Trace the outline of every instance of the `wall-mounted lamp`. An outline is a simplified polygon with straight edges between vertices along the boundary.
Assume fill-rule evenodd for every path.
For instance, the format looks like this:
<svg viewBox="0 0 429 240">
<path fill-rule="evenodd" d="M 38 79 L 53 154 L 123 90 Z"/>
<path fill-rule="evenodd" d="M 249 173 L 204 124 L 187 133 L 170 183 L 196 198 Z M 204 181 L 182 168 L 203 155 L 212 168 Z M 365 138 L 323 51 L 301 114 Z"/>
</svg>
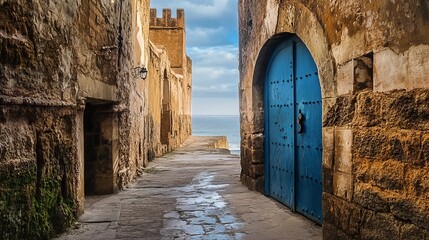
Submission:
<svg viewBox="0 0 429 240">
<path fill-rule="evenodd" d="M 146 67 L 144 66 L 140 66 L 142 67 L 137 67 L 133 69 L 133 72 L 135 76 L 139 76 L 142 80 L 145 80 L 147 77 L 148 71 Z"/>
</svg>

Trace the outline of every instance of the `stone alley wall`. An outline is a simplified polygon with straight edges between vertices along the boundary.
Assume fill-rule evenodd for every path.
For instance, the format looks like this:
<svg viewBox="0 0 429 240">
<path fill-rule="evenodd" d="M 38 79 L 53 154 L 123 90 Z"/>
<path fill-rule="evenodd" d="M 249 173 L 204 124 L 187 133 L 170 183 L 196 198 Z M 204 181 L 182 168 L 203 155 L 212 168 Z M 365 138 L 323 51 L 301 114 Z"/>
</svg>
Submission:
<svg viewBox="0 0 429 240">
<path fill-rule="evenodd" d="M 155 100 L 149 102 L 147 120 L 148 126 L 151 126 L 148 135 L 157 140 L 150 143 L 153 146 L 148 149 L 152 149 L 148 156 L 149 160 L 166 151 L 170 151 L 178 146 L 185 141 L 192 131 L 191 112 L 191 74 L 189 73 L 186 78 L 182 75 L 176 73 L 170 66 L 166 49 L 161 46 L 157 47 L 153 44 L 151 44 L 150 54 L 152 59 L 156 59 L 156 61 L 152 61 L 149 67 L 149 71 L 154 70 L 154 74 L 149 77 L 149 98 Z"/>
<path fill-rule="evenodd" d="M 113 193 L 130 183 L 151 159 L 175 148 L 190 135 L 190 93 L 191 75 L 178 75 L 170 66 L 170 61 L 165 50 L 156 48 L 149 40 L 149 0 L 117 1 L 103 0 L 99 1 L 89 0 L 60 2 L 46 1 L 5 0 L 0 3 L 0 239 L 47 239 L 71 225 L 76 217 L 84 211 L 85 195 Z M 171 99 L 164 102 L 171 113 L 171 134 L 166 142 L 161 140 L 162 125 L 161 113 L 163 99 Z M 142 65 L 149 69 L 148 77 L 145 81 L 139 77 L 138 70 Z M 163 91 L 163 84 L 169 85 L 169 91 Z M 164 82 L 165 71 L 168 76 Z"/>
<path fill-rule="evenodd" d="M 294 34 L 304 42 L 317 65 L 322 94 L 323 142 L 323 225 L 324 239 L 429 239 L 429 78 L 429 2 L 424 0 L 400 1 L 373 1 L 261 0 L 239 0 L 240 46 L 240 98 L 242 146 L 242 180 L 249 188 L 264 191 L 264 82 L 269 56 L 276 47 Z"/>
<path fill-rule="evenodd" d="M 156 9 L 151 9 L 150 14 L 150 29 L 149 33 L 150 39 L 154 45 L 152 53 L 155 58 L 159 58 L 158 65 L 153 67 L 160 70 L 155 74 L 151 80 L 156 84 L 160 84 L 163 97 L 160 102 L 151 102 L 152 111 L 151 121 L 161 125 L 160 140 L 162 144 L 166 144 L 168 149 L 176 147 L 188 137 L 191 133 L 191 113 L 192 79 L 192 61 L 186 54 L 185 14 L 183 9 L 176 10 L 176 18 L 171 17 L 171 9 L 163 9 L 162 16 L 158 18 Z M 162 61 L 162 59 L 168 59 L 168 62 Z"/>
</svg>

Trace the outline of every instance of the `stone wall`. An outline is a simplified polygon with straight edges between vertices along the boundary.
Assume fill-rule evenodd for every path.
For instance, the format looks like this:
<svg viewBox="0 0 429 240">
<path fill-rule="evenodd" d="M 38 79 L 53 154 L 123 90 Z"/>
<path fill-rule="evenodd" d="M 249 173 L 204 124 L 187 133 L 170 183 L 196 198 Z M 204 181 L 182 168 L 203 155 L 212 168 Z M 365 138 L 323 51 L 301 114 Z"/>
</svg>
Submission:
<svg viewBox="0 0 429 240">
<path fill-rule="evenodd" d="M 156 56 L 160 51 L 149 42 L 149 0 L 119 1 L 103 0 L 99 1 L 89 0 L 60 2 L 46 1 L 2 0 L 0 4 L 0 180 L 0 239 L 47 239 L 71 225 L 84 210 L 85 195 L 113 193 L 130 183 L 152 158 L 175 148 L 190 135 L 190 91 L 184 91 L 191 82 L 190 75 L 177 75 L 172 70 L 166 53 Z M 172 100 L 168 103 L 172 113 L 172 128 L 174 133 L 166 146 L 160 143 L 160 137 L 151 133 L 161 133 L 160 112 L 163 94 L 153 94 L 152 90 L 163 87 L 159 79 L 164 70 L 171 76 Z M 137 71 L 144 66 L 149 68 L 148 79 L 140 79 Z M 156 114 L 158 125 L 153 121 Z"/>
<path fill-rule="evenodd" d="M 79 182 L 75 174 L 80 168 L 77 153 L 76 136 L 75 132 L 77 127 L 75 119 L 76 110 L 70 107 L 36 107 L 29 105 L 2 105 L 0 111 L 0 180 L 0 230 L 2 239 L 48 239 L 52 233 L 62 231 L 74 222 L 79 188 Z"/>
<path fill-rule="evenodd" d="M 150 29 L 149 33 L 151 42 L 154 44 L 151 54 L 157 57 L 159 65 L 154 67 L 160 71 L 150 80 L 160 84 L 157 91 L 152 91 L 155 97 L 158 91 L 161 95 L 161 101 L 152 103 L 154 115 L 150 117 L 154 123 L 161 124 L 160 141 L 169 151 L 178 146 L 191 134 L 191 111 L 192 81 L 192 62 L 186 54 L 185 14 L 183 9 L 177 9 L 176 14 L 176 18 L 171 17 L 171 9 L 163 9 L 162 18 L 157 18 L 157 9 L 151 9 L 150 14 Z M 168 61 L 163 60 L 168 59 Z"/>
<path fill-rule="evenodd" d="M 146 118 L 151 130 L 148 134 L 151 140 L 150 145 L 151 150 L 148 154 L 149 160 L 161 154 L 176 148 L 188 138 L 191 134 L 192 129 L 191 112 L 190 108 L 191 104 L 191 89 L 187 87 L 192 81 L 190 73 L 186 76 L 178 74 L 170 67 L 169 56 L 165 48 L 161 47 L 156 47 L 152 42 L 150 52 L 152 60 L 149 66 L 149 71 L 154 73 L 148 78 L 149 84 L 148 95 L 151 100 L 148 104 L 148 113 Z"/>
<path fill-rule="evenodd" d="M 0 191 L 1 239 L 47 239 L 56 231 L 61 231 L 72 223 L 74 215 L 80 208 L 80 177 L 74 174 L 83 169 L 78 155 L 77 120 L 78 71 L 82 68 L 76 60 L 77 30 L 74 26 L 80 16 L 78 3 L 59 4 L 42 1 L 31 2 L 25 1 L 1 1 L 0 6 L 0 60 L 0 110 L 2 114 L 0 125 L 0 168 L 1 174 Z"/>
<path fill-rule="evenodd" d="M 318 67 L 323 101 L 323 187 L 324 239 L 429 239 L 429 180 L 427 176 L 429 170 L 427 137 L 429 114 L 427 107 L 429 103 L 429 3 L 425 1 L 380 1 L 369 3 L 365 1 L 318 1 L 312 0 L 290 1 L 267 0 L 249 1 L 240 0 L 239 4 L 240 44 L 240 96 L 242 147 L 242 180 L 249 188 L 263 191 L 264 175 L 264 131 L 263 86 L 266 64 L 272 50 L 289 36 L 285 33 L 295 34 L 302 39 L 310 51 Z"/>
</svg>

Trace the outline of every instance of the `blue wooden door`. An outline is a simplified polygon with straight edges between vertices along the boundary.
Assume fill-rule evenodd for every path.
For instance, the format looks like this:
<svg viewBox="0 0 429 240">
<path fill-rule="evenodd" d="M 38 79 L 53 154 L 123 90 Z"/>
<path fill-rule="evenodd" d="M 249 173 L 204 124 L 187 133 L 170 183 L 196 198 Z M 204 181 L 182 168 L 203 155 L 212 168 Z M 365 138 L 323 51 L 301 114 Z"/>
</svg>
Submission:
<svg viewBox="0 0 429 240">
<path fill-rule="evenodd" d="M 321 133 L 322 125 L 322 106 L 320 85 L 316 65 L 311 55 L 306 47 L 298 38 L 294 37 L 278 46 L 272 55 L 268 65 L 265 86 L 265 157 L 267 161 L 265 168 L 266 177 L 265 188 L 267 194 L 318 223 L 322 224 L 322 182 L 321 178 L 322 156 L 322 138 Z"/>
<path fill-rule="evenodd" d="M 288 42 L 281 45 L 274 54 L 271 60 L 265 84 L 265 107 L 268 117 L 265 118 L 266 140 L 266 147 L 270 150 L 266 152 L 269 162 L 269 177 L 268 181 L 270 184 L 268 190 L 269 195 L 290 207 L 294 208 L 295 202 L 294 193 L 295 189 L 294 184 L 295 180 L 294 148 L 295 144 L 294 129 L 294 107 L 293 54 L 293 42 Z"/>
</svg>

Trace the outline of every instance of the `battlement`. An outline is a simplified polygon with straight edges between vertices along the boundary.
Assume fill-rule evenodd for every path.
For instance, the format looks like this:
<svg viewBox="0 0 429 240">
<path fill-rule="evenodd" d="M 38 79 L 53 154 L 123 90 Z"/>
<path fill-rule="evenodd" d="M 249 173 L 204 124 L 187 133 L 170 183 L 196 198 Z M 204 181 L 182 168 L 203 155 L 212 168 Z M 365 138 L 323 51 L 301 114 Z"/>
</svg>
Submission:
<svg viewBox="0 0 429 240">
<path fill-rule="evenodd" d="M 171 9 L 165 8 L 167 9 L 163 9 L 162 16 L 162 18 L 157 18 L 157 9 L 153 8 L 150 11 L 150 27 L 158 28 L 185 28 L 185 21 L 184 10 L 182 9 L 177 9 L 177 17 L 172 19 L 171 14 Z"/>
</svg>

